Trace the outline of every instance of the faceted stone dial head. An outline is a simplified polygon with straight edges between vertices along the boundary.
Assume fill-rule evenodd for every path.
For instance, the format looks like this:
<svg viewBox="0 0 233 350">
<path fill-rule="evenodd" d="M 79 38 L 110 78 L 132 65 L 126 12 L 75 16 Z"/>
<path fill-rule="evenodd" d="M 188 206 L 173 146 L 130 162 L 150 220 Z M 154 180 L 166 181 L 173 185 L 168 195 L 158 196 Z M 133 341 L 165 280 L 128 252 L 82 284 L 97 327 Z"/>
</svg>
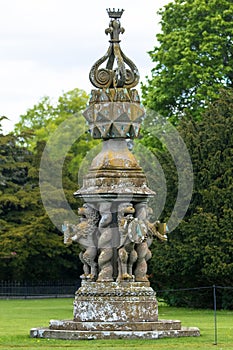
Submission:
<svg viewBox="0 0 233 350">
<path fill-rule="evenodd" d="M 110 89 L 108 90 L 94 90 L 93 89 L 89 107 L 83 113 L 89 124 L 90 128 L 90 132 L 93 138 L 100 139 L 128 138 L 132 139 L 138 137 L 141 123 L 144 116 L 144 110 L 140 104 L 138 95 L 136 90 L 116 89 Z"/>
</svg>

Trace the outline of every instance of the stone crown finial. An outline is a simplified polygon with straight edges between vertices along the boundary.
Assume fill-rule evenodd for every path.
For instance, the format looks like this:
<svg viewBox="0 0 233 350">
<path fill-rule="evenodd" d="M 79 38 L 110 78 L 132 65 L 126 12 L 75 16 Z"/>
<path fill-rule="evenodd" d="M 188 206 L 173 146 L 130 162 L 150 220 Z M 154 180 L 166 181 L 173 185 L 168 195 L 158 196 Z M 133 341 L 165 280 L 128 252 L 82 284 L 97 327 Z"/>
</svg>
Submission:
<svg viewBox="0 0 233 350">
<path fill-rule="evenodd" d="M 110 18 L 115 18 L 113 19 L 121 18 L 122 15 L 124 11 L 124 9 L 120 9 L 122 10 L 118 9 L 117 12 L 114 7 L 112 11 L 109 7 L 108 9 L 106 9 L 108 14 Z"/>
</svg>

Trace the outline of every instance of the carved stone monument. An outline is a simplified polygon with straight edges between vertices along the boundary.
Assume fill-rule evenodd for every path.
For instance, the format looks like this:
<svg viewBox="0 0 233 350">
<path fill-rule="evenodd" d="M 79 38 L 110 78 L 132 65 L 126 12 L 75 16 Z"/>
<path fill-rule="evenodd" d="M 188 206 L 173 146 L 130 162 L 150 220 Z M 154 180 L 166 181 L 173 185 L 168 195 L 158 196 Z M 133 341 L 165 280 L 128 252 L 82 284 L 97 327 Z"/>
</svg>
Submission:
<svg viewBox="0 0 233 350">
<path fill-rule="evenodd" d="M 158 306 L 155 292 L 150 286 L 147 276 L 147 262 L 151 257 L 150 246 L 154 237 L 166 241 L 166 225 L 150 221 L 152 209 L 148 205 L 148 198 L 156 194 L 147 187 L 146 176 L 128 146 L 128 140 L 136 138 L 139 134 L 140 124 L 144 115 L 144 110 L 141 105 L 138 93 L 134 88 L 140 79 L 137 67 L 122 51 L 120 45 L 119 35 L 124 33 L 120 20 L 123 10 L 107 9 L 110 20 L 109 26 L 105 32 L 110 35 L 110 43 L 107 53 L 94 64 L 90 71 L 90 79 L 96 89 L 92 90 L 89 105 L 84 114 L 90 128 L 90 132 L 93 138 L 102 139 L 102 150 L 93 160 L 87 174 L 83 180 L 83 186 L 73 195 L 84 200 L 83 207 L 79 208 L 80 223 L 76 226 L 65 222 L 64 237 L 65 244 L 78 243 L 81 248 L 80 259 L 83 264 L 82 284 L 75 294 L 73 320 L 51 320 L 49 328 L 40 329 L 36 328 L 31 330 L 31 337 L 70 339 L 142 338 L 155 339 L 163 337 L 196 336 L 200 335 L 198 328 L 182 328 L 179 320 L 158 320 Z M 105 68 L 100 67 L 106 62 Z"/>
</svg>

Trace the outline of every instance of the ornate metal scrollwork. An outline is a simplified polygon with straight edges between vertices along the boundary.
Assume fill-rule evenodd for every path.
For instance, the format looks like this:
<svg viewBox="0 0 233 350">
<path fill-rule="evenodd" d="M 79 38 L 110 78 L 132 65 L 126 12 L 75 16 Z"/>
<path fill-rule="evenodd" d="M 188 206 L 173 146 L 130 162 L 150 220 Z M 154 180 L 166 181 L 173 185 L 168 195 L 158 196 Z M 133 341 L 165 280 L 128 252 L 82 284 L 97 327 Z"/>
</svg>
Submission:
<svg viewBox="0 0 233 350">
<path fill-rule="evenodd" d="M 124 10 L 118 11 L 107 9 L 108 14 L 111 19 L 109 26 L 105 31 L 106 35 L 110 34 L 110 45 L 106 54 L 95 63 L 92 67 L 90 71 L 89 76 L 91 82 L 95 87 L 100 88 L 125 88 L 129 89 L 134 87 L 138 84 L 140 76 L 138 70 L 136 66 L 121 50 L 120 45 L 119 35 L 124 33 L 124 29 L 121 25 L 119 20 Z M 99 68 L 106 60 L 107 62 L 105 68 Z M 128 67 L 127 69 L 126 64 Z"/>
</svg>

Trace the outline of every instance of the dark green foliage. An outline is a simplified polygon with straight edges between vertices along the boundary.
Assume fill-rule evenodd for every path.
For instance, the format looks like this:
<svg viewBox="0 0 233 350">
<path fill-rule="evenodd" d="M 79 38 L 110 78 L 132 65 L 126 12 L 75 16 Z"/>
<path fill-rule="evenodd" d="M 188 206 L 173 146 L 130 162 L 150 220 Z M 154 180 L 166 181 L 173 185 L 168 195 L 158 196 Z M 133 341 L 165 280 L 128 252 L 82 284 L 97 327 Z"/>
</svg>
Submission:
<svg viewBox="0 0 233 350">
<path fill-rule="evenodd" d="M 61 231 L 61 225 L 67 218 L 67 202 L 75 214 L 81 202 L 73 198 L 73 193 L 78 187 L 76 180 L 79 166 L 83 158 L 92 145 L 89 141 L 89 137 L 85 132 L 81 133 L 74 144 L 67 148 L 67 152 L 64 156 L 64 150 L 71 134 L 71 129 L 85 131 L 85 123 L 79 112 L 84 109 L 87 98 L 86 94 L 76 88 L 60 97 L 56 106 L 51 106 L 48 98 L 44 98 L 39 104 L 28 111 L 17 126 L 17 137 L 13 134 L 5 135 L 0 134 L 0 220 L 1 250 L 0 261 L 1 266 L 0 273 L 0 279 L 35 280 L 48 280 L 77 278 L 83 271 L 78 257 L 79 249 L 77 245 L 66 247 L 63 242 L 63 235 Z M 62 198 L 58 189 L 56 176 L 46 184 L 47 198 L 51 200 L 49 214 L 46 210 L 42 201 L 39 184 L 39 173 L 48 169 L 53 169 L 55 173 L 62 170 L 61 175 L 64 194 Z M 62 131 L 63 143 L 58 145 L 55 163 L 51 156 L 45 152 L 45 146 L 49 139 L 54 133 L 61 123 L 66 122 L 67 119 L 71 120 Z M 41 169 L 42 154 L 46 165 L 46 169 Z M 61 170 L 57 169 L 61 164 Z"/>
<path fill-rule="evenodd" d="M 0 279 L 31 280 L 41 280 L 69 278 L 80 275 L 81 267 L 78 257 L 78 251 L 77 247 L 66 248 L 63 243 L 63 238 L 60 231 L 56 229 L 48 217 L 41 202 L 39 185 L 38 180 L 38 165 L 37 161 L 40 156 L 38 153 L 33 154 L 26 149 L 17 145 L 17 138 L 11 134 L 9 135 L 0 135 L 1 148 L 1 161 L 0 172 L 1 176 L 0 219 L 1 228 L 0 232 L 1 236 L 0 260 L 1 266 L 0 275 Z M 76 210 L 78 202 L 74 200 L 71 193 L 76 188 L 74 182 L 68 189 L 66 185 L 71 185 L 71 180 L 66 180 L 64 185 L 65 189 L 69 195 L 70 202 Z"/>
<path fill-rule="evenodd" d="M 233 179 L 232 148 L 232 135 L 233 95 L 232 91 L 233 75 L 233 29 L 232 25 L 233 13 L 233 4 L 231 0 L 216 1 L 193 0 L 187 1 L 175 0 L 160 10 L 162 32 L 157 35 L 158 45 L 149 53 L 155 65 L 151 78 L 143 89 L 144 104 L 155 113 L 162 116 L 175 124 L 189 151 L 193 165 L 194 185 L 192 200 L 184 218 L 178 227 L 170 234 L 168 243 L 162 245 L 155 242 L 153 250 L 154 254 L 150 266 L 155 276 L 154 286 L 158 289 L 186 288 L 217 284 L 225 286 L 233 286 L 233 247 L 232 243 L 233 227 L 232 194 Z M 154 137 L 157 126 L 157 119 L 150 113 L 149 125 L 144 126 L 142 143 L 152 150 L 161 164 L 166 179 L 167 197 L 165 208 L 159 219 L 166 221 L 170 218 L 177 195 L 177 185 L 180 180 L 169 150 Z M 165 298 L 170 304 L 209 307 L 211 298 L 208 290 L 202 290 L 198 296 L 196 292 L 189 295 L 185 292 L 166 293 Z M 232 290 L 222 289 L 219 295 L 219 307 L 232 308 Z"/>
<path fill-rule="evenodd" d="M 226 89 L 219 92 L 220 99 L 208 107 L 201 121 L 196 121 L 189 117 L 183 119 L 178 128 L 180 134 L 188 147 L 192 161 L 194 176 L 194 189 L 191 203 L 188 212 L 181 223 L 169 236 L 168 244 L 155 244 L 153 250 L 153 256 L 150 266 L 154 273 L 155 277 L 154 285 L 159 289 L 188 288 L 216 285 L 225 286 L 233 286 L 233 211 L 232 204 L 233 182 L 233 93 L 232 89 Z M 202 291 L 202 296 L 187 292 L 175 293 L 167 293 L 165 298 L 171 305 L 186 305 L 198 307 L 212 307 L 212 302 L 207 291 Z M 232 291 L 224 290 L 221 293 L 218 306 L 232 308 Z M 169 159 L 164 163 L 162 158 L 159 158 L 164 170 L 168 173 L 170 168 Z M 171 172 L 167 180 L 171 187 L 175 180 Z M 169 217 L 171 208 L 168 206 L 163 214 L 165 218 Z M 171 200 L 175 198 L 175 191 L 170 192 Z"/>
</svg>

